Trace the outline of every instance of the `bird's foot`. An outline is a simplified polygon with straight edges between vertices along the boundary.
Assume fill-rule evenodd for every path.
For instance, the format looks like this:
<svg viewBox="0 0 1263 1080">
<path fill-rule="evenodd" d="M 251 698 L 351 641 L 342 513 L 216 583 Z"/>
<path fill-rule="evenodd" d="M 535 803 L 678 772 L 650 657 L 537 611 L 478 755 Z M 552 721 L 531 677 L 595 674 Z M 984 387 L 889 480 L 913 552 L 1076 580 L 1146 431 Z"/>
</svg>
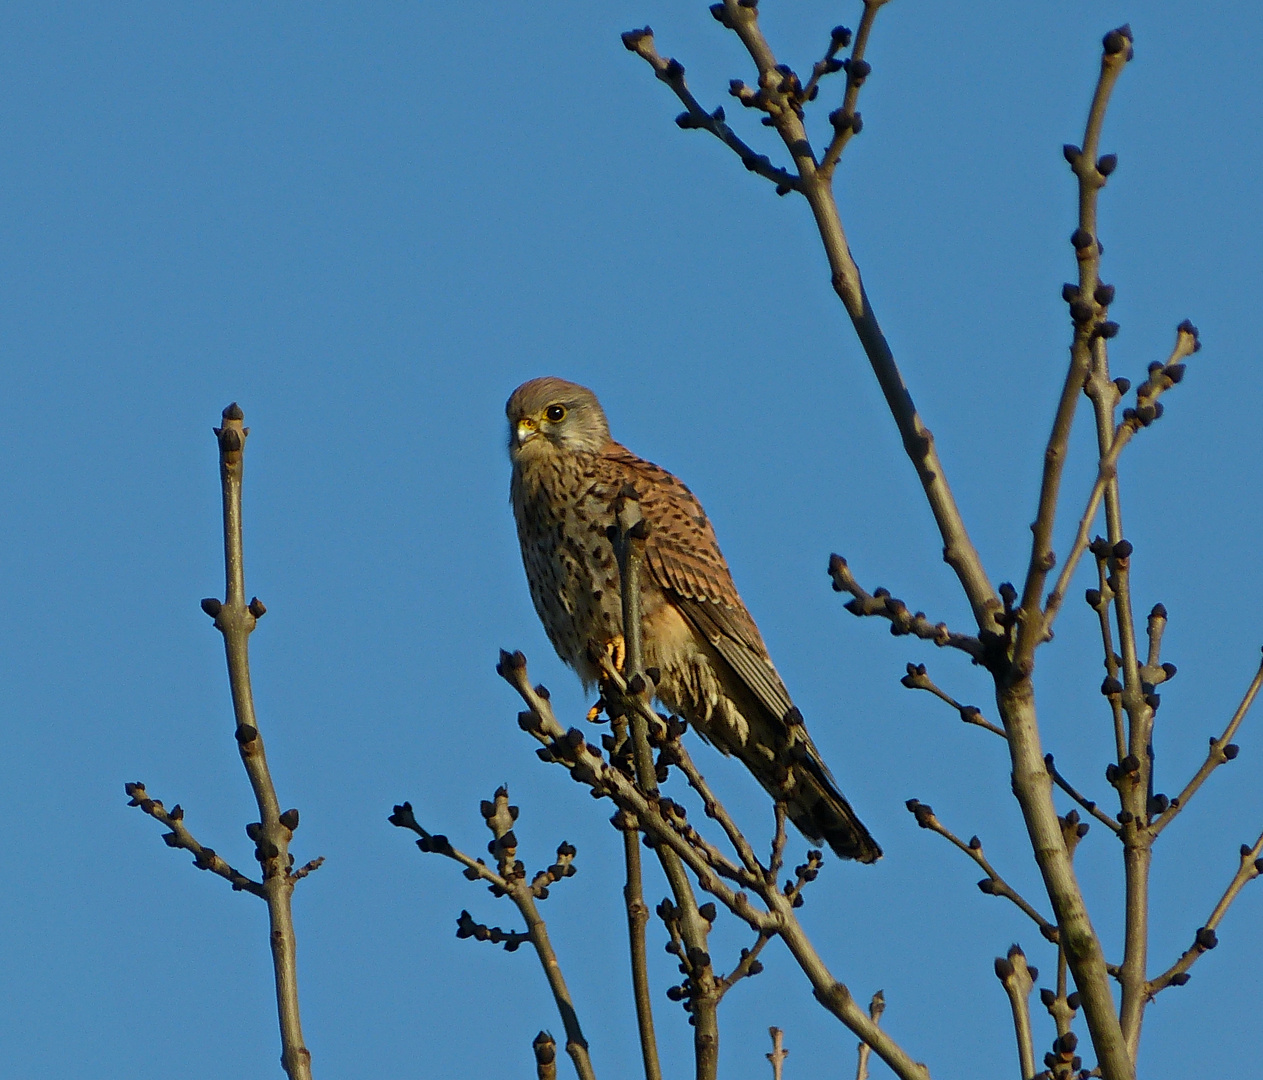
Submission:
<svg viewBox="0 0 1263 1080">
<path fill-rule="evenodd" d="M 586 715 L 587 721 L 593 723 L 600 723 L 602 715 L 606 708 L 606 702 L 603 696 L 597 700 L 597 701 L 588 711 Z"/>
<path fill-rule="evenodd" d="M 623 672 L 626 656 L 626 646 L 624 638 L 621 633 L 606 643 L 605 650 L 614 671 L 621 674 Z"/>
</svg>

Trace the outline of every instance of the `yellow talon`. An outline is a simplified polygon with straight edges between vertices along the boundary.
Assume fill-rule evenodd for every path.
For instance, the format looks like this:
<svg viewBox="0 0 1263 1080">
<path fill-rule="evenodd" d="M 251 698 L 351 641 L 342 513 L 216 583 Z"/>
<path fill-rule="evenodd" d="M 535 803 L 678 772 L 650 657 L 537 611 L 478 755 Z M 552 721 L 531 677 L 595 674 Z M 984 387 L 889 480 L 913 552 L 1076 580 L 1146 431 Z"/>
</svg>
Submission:
<svg viewBox="0 0 1263 1080">
<path fill-rule="evenodd" d="M 615 671 L 621 673 L 623 672 L 626 655 L 625 641 L 622 635 L 618 635 L 606 644 L 606 652 L 610 658 Z"/>
</svg>

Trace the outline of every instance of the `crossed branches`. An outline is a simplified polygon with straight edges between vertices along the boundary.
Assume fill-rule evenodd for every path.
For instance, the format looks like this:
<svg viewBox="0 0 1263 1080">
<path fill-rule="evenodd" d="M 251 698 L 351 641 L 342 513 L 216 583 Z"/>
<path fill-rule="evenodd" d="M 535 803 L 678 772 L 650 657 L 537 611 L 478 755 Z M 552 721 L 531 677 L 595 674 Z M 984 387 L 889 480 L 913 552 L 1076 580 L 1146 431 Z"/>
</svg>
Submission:
<svg viewBox="0 0 1263 1080">
<path fill-rule="evenodd" d="M 1133 438 L 1163 415 L 1162 395 L 1184 379 L 1187 360 L 1201 347 L 1197 331 L 1186 319 L 1177 326 L 1175 346 L 1165 361 L 1154 361 L 1119 420 L 1116 414 L 1132 383 L 1109 375 L 1108 344 L 1120 329 L 1108 316 L 1116 289 L 1102 281 L 1097 209 L 1099 193 L 1118 164 L 1116 155 L 1100 152 L 1104 117 L 1114 86 L 1134 52 L 1130 27 L 1114 29 L 1104 36 L 1100 70 L 1081 144 L 1063 147 L 1078 184 L 1079 222 L 1071 237 L 1079 278 L 1062 289 L 1073 325 L 1070 360 L 1048 439 L 1028 565 L 1019 589 L 1007 583 L 994 591 L 955 504 L 947 476 L 864 292 L 830 184 L 844 148 L 862 128 L 857 98 L 872 69 L 864 55 L 876 15 L 886 0 L 866 0 L 858 34 L 838 26 L 807 81 L 776 59 L 760 28 L 757 0 L 725 0 L 710 7 L 716 19 L 739 37 L 759 73 L 755 85 L 734 79 L 729 92 L 777 132 L 792 160 L 792 168 L 779 168 L 731 133 L 720 110 L 708 114 L 687 87 L 683 64 L 660 55 L 649 27 L 624 34 L 624 45 L 645 60 L 685 105 L 679 126 L 711 131 L 782 195 L 797 192 L 809 202 L 834 282 L 881 387 L 942 535 L 944 559 L 956 573 L 977 625 L 976 634 L 953 632 L 880 589 L 870 594 L 859 586 L 843 558 L 833 555 L 828 569 L 836 591 L 851 593 L 848 611 L 888 619 L 893 635 L 910 635 L 965 652 L 994 676 L 1000 725 L 985 720 L 977 707 L 962 704 L 930 680 L 923 665 L 909 664 L 903 685 L 930 692 L 958 711 L 961 719 L 1004 737 L 1011 755 L 1013 787 L 1054 914 L 1050 921 L 1014 893 L 984 860 L 977 842 L 966 844 L 944 829 L 924 804 L 909 802 L 920 823 L 952 841 L 987 869 L 986 890 L 1014 899 L 1058 946 L 1059 990 L 1051 998 L 1059 1038 L 1046 1062 L 1049 1076 L 1068 1076 L 1080 1067 L 1067 1014 L 1083 1009 L 1101 1075 L 1111 1080 L 1132 1080 L 1144 1005 L 1163 987 L 1181 982 L 1192 962 L 1214 943 L 1214 923 L 1257 869 L 1258 850 L 1243 847 L 1240 870 L 1193 945 L 1165 975 L 1147 978 L 1148 876 L 1153 842 L 1215 768 L 1236 756 L 1231 739 L 1263 682 L 1262 668 L 1222 736 L 1212 739 L 1208 758 L 1177 797 L 1155 792 L 1151 745 L 1160 686 L 1176 673 L 1160 656 L 1166 610 L 1155 606 L 1148 620 L 1148 655 L 1141 657 L 1130 586 L 1132 544 L 1123 534 L 1117 463 Z M 1114 818 L 1064 778 L 1040 743 L 1034 689 L 1035 651 L 1048 640 L 1075 571 L 1088 551 L 1096 560 L 1098 583 L 1086 596 L 1100 623 L 1107 675 L 1101 689 L 1109 704 L 1117 755 L 1106 776 L 1120 799 Z M 1057 786 L 1119 839 L 1123 849 L 1126 918 L 1122 964 L 1107 964 L 1074 873 L 1071 854 L 1085 824 L 1074 813 L 1058 816 L 1051 794 Z M 1044 594 L 1057 560 L 1052 545 L 1067 449 L 1081 392 L 1092 402 L 1098 446 L 1097 475 L 1067 556 L 1051 590 Z M 805 113 L 830 74 L 847 71 L 843 102 L 829 117 L 835 133 L 820 156 L 806 135 Z M 1023 1079 L 1034 1075 L 1030 1033 L 1017 1028 Z M 1018 1015 L 1021 986 L 1008 960 L 1004 981 Z M 1107 535 L 1088 541 L 1103 506 Z M 1116 1012 L 1108 979 L 1122 983 L 1122 1004 Z M 1068 971 L 1079 988 L 1071 996 L 1064 987 Z"/>
</svg>

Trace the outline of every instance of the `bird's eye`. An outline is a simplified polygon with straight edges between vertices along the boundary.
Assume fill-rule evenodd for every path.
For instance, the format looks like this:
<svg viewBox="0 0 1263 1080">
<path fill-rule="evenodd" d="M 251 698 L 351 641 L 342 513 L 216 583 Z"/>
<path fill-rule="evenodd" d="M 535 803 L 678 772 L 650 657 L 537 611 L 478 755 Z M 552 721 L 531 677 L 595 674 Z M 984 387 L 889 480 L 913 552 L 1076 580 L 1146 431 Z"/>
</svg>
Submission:
<svg viewBox="0 0 1263 1080">
<path fill-rule="evenodd" d="M 550 422 L 555 423 L 560 422 L 565 416 L 567 411 L 564 405 L 555 404 L 548 407 L 545 411 L 545 416 Z"/>
</svg>

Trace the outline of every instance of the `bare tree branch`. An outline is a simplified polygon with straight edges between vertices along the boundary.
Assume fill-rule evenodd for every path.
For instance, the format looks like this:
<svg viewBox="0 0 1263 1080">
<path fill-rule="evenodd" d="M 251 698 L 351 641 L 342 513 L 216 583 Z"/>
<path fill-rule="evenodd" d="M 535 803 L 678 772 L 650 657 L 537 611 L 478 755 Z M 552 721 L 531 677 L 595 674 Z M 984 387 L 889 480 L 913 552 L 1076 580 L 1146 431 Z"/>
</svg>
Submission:
<svg viewBox="0 0 1263 1080">
<path fill-rule="evenodd" d="M 393 825 L 418 833 L 418 846 L 422 851 L 443 855 L 463 865 L 467 879 L 486 881 L 494 895 L 508 895 L 526 921 L 527 932 L 507 932 L 475 922 L 467 911 L 460 914 L 457 936 L 491 941 L 512 952 L 528 940 L 536 952 L 567 1034 L 566 1049 L 581 1080 L 596 1080 L 587 1045 L 571 996 L 536 901 L 547 897 L 547 883 L 572 875 L 574 848 L 566 843 L 558 847 L 558 862 L 528 885 L 524 865 L 517 857 L 517 839 L 514 830 L 518 808 L 509 804 L 507 788 L 501 786 L 491 799 L 482 803 L 480 811 L 493 838 L 488 850 L 496 862 L 496 870 L 454 847 L 445 835 L 431 834 L 418 823 L 410 803 L 396 805 L 389 819 Z M 541 1043 L 537 1037 L 536 1050 L 538 1063 Z"/>
<path fill-rule="evenodd" d="M 1263 685 L 1263 661 L 1261 663 L 1245 694 L 1220 737 L 1210 739 L 1210 747 L 1206 760 L 1177 796 L 1171 799 L 1168 806 L 1149 826 L 1150 833 L 1156 837 L 1174 820 L 1205 781 L 1216 768 L 1237 756 L 1237 746 L 1231 742 Z"/>
<path fill-rule="evenodd" d="M 784 1048 L 783 1041 L 783 1030 L 776 1027 L 770 1027 L 769 1032 L 773 1045 L 773 1051 L 765 1056 L 772 1065 L 773 1080 L 782 1080 L 784 1059 L 788 1056 L 789 1051 Z"/>
<path fill-rule="evenodd" d="M 1035 1075 L 1034 1047 L 1029 1006 L 1029 996 L 1035 980 L 1038 976 L 1038 970 L 1028 966 L 1025 955 L 1018 945 L 1014 944 L 1009 950 L 1006 957 L 995 959 L 995 972 L 1002 984 L 1010 1002 L 1018 1051 L 1021 1080 L 1031 1080 Z"/>
<path fill-rule="evenodd" d="M 1218 939 L 1215 931 L 1230 906 L 1246 883 L 1263 874 L 1263 833 L 1252 846 L 1242 844 L 1238 870 L 1203 927 L 1198 930 L 1193 943 L 1172 967 L 1147 983 L 1147 994 L 1150 999 L 1169 985 L 1182 985 L 1188 981 L 1188 971 L 1199 957 L 1217 945 Z"/>
<path fill-rule="evenodd" d="M 985 857 L 980 840 L 975 836 L 967 842 L 961 840 L 941 823 L 930 806 L 915 799 L 909 799 L 906 807 L 914 816 L 919 826 L 942 836 L 967 855 L 986 873 L 987 877 L 978 883 L 980 891 L 1008 899 L 1027 915 L 1037 926 L 1046 939 L 1055 943 L 1058 939 L 1058 928 L 1041 914 L 1000 876 Z"/>
<path fill-rule="evenodd" d="M 890 620 L 892 635 L 911 634 L 942 647 L 952 647 L 965 652 L 976 662 L 982 662 L 985 649 L 978 637 L 953 632 L 943 623 L 932 624 L 922 612 L 910 613 L 906 603 L 892 596 L 885 588 L 878 588 L 872 595 L 865 591 L 854 578 L 845 559 L 835 553 L 830 556 L 829 571 L 835 592 L 849 592 L 855 598 L 844 605 L 848 611 L 857 616 L 880 616 Z"/>
<path fill-rule="evenodd" d="M 901 684 L 907 688 L 926 691 L 939 698 L 958 712 L 962 722 L 981 727 L 1003 738 L 1007 738 L 1003 729 L 987 720 L 983 717 L 980 709 L 971 705 L 963 705 L 940 688 L 929 678 L 925 665 L 909 663 L 906 667 L 906 673 L 901 680 Z"/>
<path fill-rule="evenodd" d="M 125 791 L 129 798 L 129 806 L 137 806 L 144 812 L 172 830 L 162 836 L 169 847 L 187 850 L 194 856 L 194 865 L 201 869 L 210 871 L 222 877 L 230 883 L 235 891 L 245 891 L 262 898 L 264 894 L 263 886 L 234 868 L 219 856 L 213 849 L 205 847 L 196 841 L 184 824 L 184 811 L 178 803 L 168 812 L 160 801 L 149 797 L 144 784 L 139 782 L 125 784 Z"/>
<path fill-rule="evenodd" d="M 868 1080 L 869 1073 L 868 1066 L 871 1052 L 871 1048 L 866 1042 L 861 1042 L 858 1047 L 857 1060 L 856 1080 Z M 870 1001 L 869 1012 L 870 1018 L 875 1025 L 879 1023 L 886 1006 L 883 991 L 877 990 Z"/>
</svg>

